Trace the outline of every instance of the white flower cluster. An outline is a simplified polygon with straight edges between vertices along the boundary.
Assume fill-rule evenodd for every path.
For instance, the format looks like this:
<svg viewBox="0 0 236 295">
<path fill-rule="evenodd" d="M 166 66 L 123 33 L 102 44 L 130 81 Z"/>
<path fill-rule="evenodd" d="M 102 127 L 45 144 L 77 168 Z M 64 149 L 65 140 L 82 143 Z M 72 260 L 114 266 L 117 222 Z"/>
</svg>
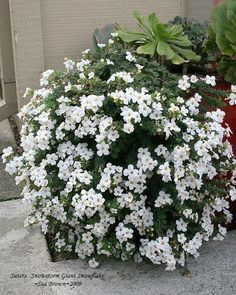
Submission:
<svg viewBox="0 0 236 295">
<path fill-rule="evenodd" d="M 214 235 L 216 239 L 223 239 L 226 228 L 216 225 L 215 218 L 222 213 L 226 222 L 230 222 L 232 216 L 228 209 L 229 203 L 227 199 L 236 200 L 235 171 L 230 179 L 224 179 L 227 172 L 235 169 L 236 161 L 233 157 L 232 147 L 227 139 L 230 135 L 230 128 L 223 126 L 224 112 L 218 109 L 201 114 L 201 103 L 204 99 L 203 93 L 190 91 L 191 87 L 203 83 L 208 87 L 215 86 L 215 77 L 202 78 L 183 76 L 169 92 L 165 92 L 165 85 L 156 90 L 134 86 L 136 76 L 140 77 L 142 65 L 137 67 L 138 57 L 128 51 L 123 54 L 127 64 L 133 69 L 129 72 L 121 69 L 111 73 L 104 81 L 99 75 L 99 65 L 117 67 L 116 61 L 108 59 L 106 55 L 98 62 L 90 60 L 90 52 L 85 50 L 82 60 L 76 62 L 66 59 L 65 64 L 66 72 L 61 75 L 51 70 L 44 72 L 40 85 L 47 87 L 35 91 L 27 90 L 27 94 L 32 96 L 30 103 L 23 108 L 20 115 L 23 120 L 21 135 L 21 147 L 23 152 L 18 156 L 14 154 L 12 148 L 3 149 L 3 160 L 6 164 L 6 169 L 10 174 L 17 173 L 16 182 L 22 181 L 25 185 L 22 193 L 25 201 L 32 203 L 33 209 L 25 224 L 39 223 L 44 233 L 52 231 L 56 234 L 56 247 L 58 251 L 73 252 L 83 259 L 88 257 L 90 267 L 98 266 L 96 255 L 119 257 L 124 260 L 133 256 L 135 261 L 140 262 L 146 257 L 155 264 L 165 263 L 167 271 L 175 269 L 177 263 L 184 265 L 186 256 L 191 255 L 197 257 L 200 246 Z M 230 105 L 235 99 L 235 86 L 231 86 Z M 100 50 L 108 50 L 101 43 Z M 225 181 L 223 185 L 217 177 Z"/>
<path fill-rule="evenodd" d="M 236 105 L 236 85 L 232 85 L 231 88 L 232 93 L 230 95 L 227 99 L 226 97 L 226 100 L 229 100 L 229 105 L 233 106 L 231 105 Z"/>
</svg>

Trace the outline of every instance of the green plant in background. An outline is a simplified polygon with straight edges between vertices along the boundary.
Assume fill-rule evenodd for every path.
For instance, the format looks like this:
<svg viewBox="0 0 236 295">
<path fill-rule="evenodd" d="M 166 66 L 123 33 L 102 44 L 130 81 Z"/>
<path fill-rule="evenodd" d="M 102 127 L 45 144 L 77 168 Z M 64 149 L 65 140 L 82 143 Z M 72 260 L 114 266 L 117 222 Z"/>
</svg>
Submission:
<svg viewBox="0 0 236 295">
<path fill-rule="evenodd" d="M 111 34 L 115 31 L 115 24 L 107 24 L 102 28 L 101 29 L 97 28 L 95 29 L 93 37 L 93 42 L 95 50 L 99 50 L 99 44 L 107 44 L 110 38 L 111 38 Z"/>
<path fill-rule="evenodd" d="M 130 31 L 119 29 L 118 32 L 119 37 L 125 42 L 129 43 L 133 43 L 137 48 L 137 54 L 143 54 L 153 56 L 157 56 L 162 64 L 167 60 L 171 61 L 174 64 L 178 65 L 191 60 L 196 61 L 200 61 L 200 56 L 196 55 L 191 49 L 192 45 L 191 41 L 188 38 L 183 32 L 183 27 L 180 25 L 176 25 L 164 24 L 158 21 L 158 20 L 154 12 L 148 16 L 147 23 L 144 19 L 138 12 L 134 12 L 134 17 L 135 17 L 140 28 L 141 28 L 142 32 Z"/>
<path fill-rule="evenodd" d="M 212 31 L 212 37 L 208 43 L 207 48 L 210 53 L 213 48 L 214 52 L 214 40 L 217 45 L 222 56 L 219 62 L 218 66 L 218 70 L 220 74 L 224 75 L 225 80 L 234 84 L 236 83 L 236 60 L 235 62 L 236 54 L 236 0 L 227 0 L 220 3 L 217 7 L 213 9 L 212 13 L 211 22 L 209 30 Z"/>
<path fill-rule="evenodd" d="M 212 28 L 211 24 L 209 24 L 208 27 L 208 38 L 205 46 L 205 50 L 203 50 L 207 53 L 207 57 L 208 61 L 212 62 L 219 61 L 221 57 L 221 54 L 218 46 L 216 42 L 216 35 Z"/>
<path fill-rule="evenodd" d="M 231 57 L 236 55 L 236 33 L 235 35 L 236 29 L 236 1 L 234 0 L 226 0 L 228 1 L 224 1 L 217 6 L 212 12 L 212 19 L 211 24 L 212 28 L 216 35 L 216 42 L 222 54 L 226 55 Z"/>
<path fill-rule="evenodd" d="M 219 63 L 217 68 L 218 72 L 222 75 L 227 82 L 230 82 L 235 85 L 236 83 L 236 61 L 234 60 L 232 60 L 228 57 L 222 57 Z"/>
<path fill-rule="evenodd" d="M 204 54 L 203 50 L 205 46 L 206 41 L 208 37 L 207 26 L 208 28 L 208 23 L 207 21 L 201 22 L 198 21 L 193 19 L 189 19 L 185 17 L 177 16 L 173 19 L 173 20 L 169 22 L 172 25 L 180 25 L 183 27 L 183 31 L 185 35 L 187 35 L 192 44 L 192 49 L 194 52 L 202 57 Z"/>
</svg>

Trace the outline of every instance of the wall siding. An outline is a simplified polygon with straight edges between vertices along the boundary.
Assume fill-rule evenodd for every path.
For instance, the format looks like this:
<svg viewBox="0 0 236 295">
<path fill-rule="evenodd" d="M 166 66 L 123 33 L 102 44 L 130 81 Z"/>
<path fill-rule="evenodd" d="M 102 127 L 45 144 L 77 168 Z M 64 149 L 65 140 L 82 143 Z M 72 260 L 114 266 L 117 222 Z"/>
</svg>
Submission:
<svg viewBox="0 0 236 295">
<path fill-rule="evenodd" d="M 186 5 L 186 13 L 189 18 L 192 18 L 200 21 L 209 20 L 210 20 L 211 9 L 212 9 L 213 4 L 213 0 L 187 0 Z"/>
<path fill-rule="evenodd" d="M 14 62 L 16 79 L 18 106 L 20 108 L 28 101 L 21 99 L 27 86 L 33 88 L 39 87 L 39 79 L 44 69 L 43 43 L 42 36 L 42 29 L 40 7 L 40 0 L 10 0 L 11 25 L 12 33 L 12 38 L 14 57 Z"/>
<path fill-rule="evenodd" d="M 63 66 L 64 57 L 73 58 L 79 58 L 82 50 L 92 47 L 92 35 L 96 27 L 101 27 L 105 24 L 115 22 L 127 27 L 134 27 L 136 23 L 131 13 L 135 10 L 139 10 L 141 14 L 146 15 L 152 12 L 156 12 L 160 20 L 165 22 L 177 15 L 193 17 L 201 20 L 209 18 L 212 5 L 212 0 L 148 0 L 75 0 L 9 0 L 11 12 L 11 20 L 15 68 L 18 102 L 19 108 L 28 101 L 21 100 L 26 87 L 37 88 L 39 84 L 40 73 L 48 68 L 61 69 Z"/>
<path fill-rule="evenodd" d="M 135 22 L 131 12 L 138 10 L 142 15 L 147 15 L 151 12 L 156 12 L 161 21 L 167 21 L 177 15 L 184 15 L 184 5 L 185 1 L 179 0 L 145 0 L 101 0 L 97 1 L 91 0 L 72 0 L 68 1 L 60 0 L 41 0 L 41 9 L 43 32 L 44 51 L 45 63 L 45 68 L 61 68 L 64 57 L 69 57 L 76 58 L 80 55 L 81 51 L 92 46 L 92 37 L 95 27 L 101 27 L 105 24 L 115 22 L 128 27 L 134 26 Z"/>
</svg>

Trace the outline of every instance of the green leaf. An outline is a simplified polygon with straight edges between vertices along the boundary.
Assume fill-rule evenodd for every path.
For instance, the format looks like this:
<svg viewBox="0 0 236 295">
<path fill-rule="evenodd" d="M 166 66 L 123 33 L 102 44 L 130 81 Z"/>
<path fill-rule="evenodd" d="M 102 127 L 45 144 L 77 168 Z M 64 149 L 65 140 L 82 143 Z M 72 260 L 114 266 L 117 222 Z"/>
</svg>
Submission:
<svg viewBox="0 0 236 295">
<path fill-rule="evenodd" d="M 138 11 L 134 11 L 133 14 L 136 19 L 137 19 L 138 23 L 138 24 L 147 34 L 151 36 L 152 35 L 152 31 L 146 26 L 144 22 L 144 18 L 140 15 Z"/>
<path fill-rule="evenodd" d="M 226 31 L 225 34 L 225 36 L 229 41 L 230 42 L 236 45 L 236 32 L 234 32 Z"/>
<path fill-rule="evenodd" d="M 222 1 L 212 12 L 212 20 L 211 25 L 213 30 L 216 35 L 216 42 L 219 48 L 221 53 L 225 55 L 232 56 L 236 55 L 236 51 L 234 46 L 236 45 L 236 33 L 235 35 L 236 29 L 236 1 L 234 0 L 228 0 L 226 1 Z"/>
<path fill-rule="evenodd" d="M 160 41 L 159 43 L 158 41 L 157 49 L 157 53 L 162 56 L 166 56 L 167 60 L 171 59 L 173 58 L 175 54 L 173 50 L 171 48 L 166 42 Z"/>
<path fill-rule="evenodd" d="M 146 44 L 138 47 L 137 49 L 137 53 L 140 54 L 147 54 L 153 56 L 155 54 L 156 46 L 156 42 L 150 42 Z"/>
<path fill-rule="evenodd" d="M 121 39 L 125 42 L 131 42 L 141 40 L 145 40 L 146 36 L 143 33 L 133 32 L 118 31 L 118 34 Z"/>
<path fill-rule="evenodd" d="M 231 44 L 231 48 L 233 49 L 233 56 L 236 55 L 236 45 Z"/>
<path fill-rule="evenodd" d="M 182 64 L 183 63 L 187 61 L 182 58 L 182 57 L 175 53 L 174 57 L 171 59 L 172 63 L 178 65 Z"/>
<path fill-rule="evenodd" d="M 157 28 L 158 20 L 155 13 L 152 13 L 150 16 L 149 14 L 148 21 L 153 32 L 155 35 L 157 32 Z"/>
<path fill-rule="evenodd" d="M 174 40 L 170 40 L 170 43 L 172 43 L 178 46 L 184 47 L 188 47 L 192 45 L 191 41 L 189 40 L 188 40 L 187 36 L 183 36 L 185 37 L 181 40 L 180 39 Z"/>
<path fill-rule="evenodd" d="M 171 26 L 170 29 L 171 35 L 175 36 L 180 34 L 180 32 L 182 36 L 183 28 L 181 25 L 173 25 L 175 26 Z"/>
<path fill-rule="evenodd" d="M 172 50 L 173 49 L 184 57 L 185 59 L 190 60 L 198 61 L 200 60 L 200 56 L 196 55 L 192 50 L 188 49 L 184 49 L 180 47 L 173 45 L 171 45 Z"/>
</svg>

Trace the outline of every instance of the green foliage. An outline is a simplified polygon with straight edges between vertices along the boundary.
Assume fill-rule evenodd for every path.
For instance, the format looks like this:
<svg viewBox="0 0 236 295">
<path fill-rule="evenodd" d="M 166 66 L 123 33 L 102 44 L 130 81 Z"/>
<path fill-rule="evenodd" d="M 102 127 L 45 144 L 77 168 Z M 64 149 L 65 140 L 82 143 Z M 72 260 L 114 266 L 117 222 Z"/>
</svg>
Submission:
<svg viewBox="0 0 236 295">
<path fill-rule="evenodd" d="M 134 44 L 137 48 L 137 53 L 147 55 L 160 57 L 160 61 L 166 60 L 170 60 L 174 64 L 181 64 L 190 60 L 199 61 L 200 57 L 195 54 L 191 49 L 192 44 L 186 35 L 183 34 L 183 27 L 180 25 L 176 25 L 164 24 L 158 21 L 158 20 L 154 12 L 148 16 L 147 23 L 144 19 L 138 12 L 134 12 L 134 16 L 136 19 L 138 24 L 142 31 L 143 32 L 130 31 L 119 29 L 118 32 L 119 37 L 125 42 Z"/>
<path fill-rule="evenodd" d="M 207 57 L 208 61 L 213 62 L 214 62 L 220 59 L 221 55 L 219 48 L 216 43 L 216 35 L 210 23 L 208 26 L 208 38 L 205 46 L 205 50 L 207 53 Z"/>
<path fill-rule="evenodd" d="M 228 0 L 221 3 L 217 6 L 217 7 L 213 9 L 212 14 L 211 24 L 212 28 L 216 35 L 216 42 L 222 54 L 225 55 L 232 57 L 236 55 L 236 33 L 235 35 L 236 29 L 236 1 L 234 0 Z"/>
<path fill-rule="evenodd" d="M 230 82 L 235 85 L 236 83 L 236 60 L 232 60 L 228 57 L 222 57 L 222 58 L 219 63 L 217 69 L 222 76 L 224 76 L 224 79 L 228 82 Z"/>
<path fill-rule="evenodd" d="M 169 23 L 172 25 L 180 25 L 183 27 L 183 31 L 185 35 L 187 35 L 192 44 L 192 50 L 197 54 L 201 56 L 205 55 L 204 54 L 203 51 L 208 35 L 207 31 L 208 23 L 207 21 L 201 22 L 198 21 L 193 19 L 189 19 L 185 17 L 177 16 Z"/>
<path fill-rule="evenodd" d="M 211 23 L 209 27 L 210 37 L 207 43 L 207 51 L 213 56 L 217 59 L 219 56 L 219 52 L 222 56 L 218 65 L 218 70 L 220 74 L 224 76 L 225 80 L 234 84 L 236 83 L 236 62 L 235 60 L 236 52 L 236 1 L 235 0 L 228 0 L 224 1 L 214 8 L 212 12 Z"/>
</svg>

